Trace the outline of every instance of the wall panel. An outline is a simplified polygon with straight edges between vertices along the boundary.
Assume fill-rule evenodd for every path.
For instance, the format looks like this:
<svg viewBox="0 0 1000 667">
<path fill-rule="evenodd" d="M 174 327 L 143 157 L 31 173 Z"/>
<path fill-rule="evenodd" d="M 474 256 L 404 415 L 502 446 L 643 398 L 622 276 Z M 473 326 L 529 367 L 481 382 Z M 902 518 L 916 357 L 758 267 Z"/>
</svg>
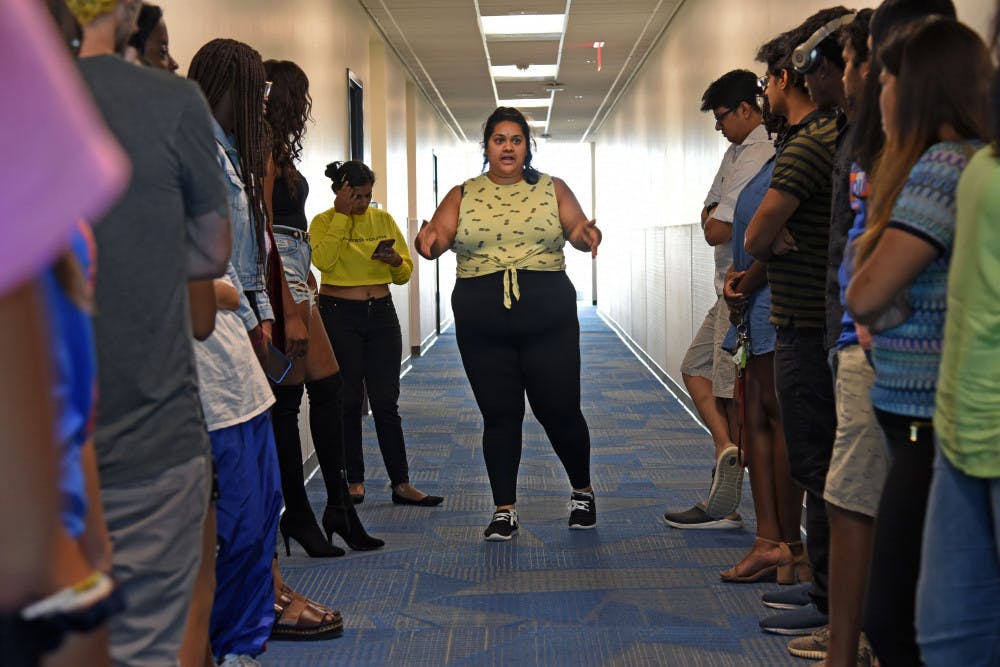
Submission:
<svg viewBox="0 0 1000 667">
<path fill-rule="evenodd" d="M 701 95 L 709 83 L 730 69 L 741 68 L 764 71 L 753 59 L 759 45 L 832 3 L 819 0 L 754 0 L 685 0 L 621 99 L 592 138 L 595 143 L 595 215 L 600 222 L 605 238 L 598 261 L 598 306 L 656 362 L 664 358 L 666 371 L 680 385 L 679 364 L 694 332 L 714 300 L 712 252 L 704 242 L 699 225 L 700 209 L 727 143 L 715 130 L 711 116 L 699 111 Z M 956 0 L 959 17 L 985 36 L 995 3 L 989 0 Z M 665 302 L 658 295 L 658 280 L 637 280 L 638 273 L 662 265 Z M 637 230 L 663 229 L 663 235 L 645 234 L 652 244 L 663 240 L 662 247 L 641 247 L 635 244 Z M 620 197 L 624 180 L 630 192 L 641 193 L 630 200 Z M 662 327 L 666 334 L 664 339 L 650 334 Z M 663 251 L 662 259 L 652 256 L 652 250 Z"/>
<path fill-rule="evenodd" d="M 450 155 L 476 154 L 474 147 L 462 147 L 418 90 L 408 99 L 406 89 L 412 86 L 406 69 L 392 50 L 387 48 L 363 8 L 356 0 L 287 0 L 277 3 L 254 0 L 160 0 L 170 35 L 171 51 L 180 64 L 182 76 L 197 49 L 212 38 L 225 37 L 247 42 L 267 58 L 294 60 L 309 75 L 314 117 L 305 137 L 301 170 L 311 185 L 305 211 L 309 219 L 332 206 L 333 194 L 324 173 L 326 163 L 347 158 L 347 69 L 351 70 L 364 85 L 365 159 L 378 174 L 373 197 L 391 213 L 409 239 L 408 219 L 418 212 L 428 218 L 434 211 L 428 164 L 433 150 Z M 404 341 L 420 340 L 423 324 L 411 329 L 413 318 L 422 323 L 427 316 L 420 306 L 428 300 L 424 290 L 433 289 L 433 281 L 415 281 L 412 285 L 391 287 L 403 329 Z M 301 425 L 304 458 L 312 453 L 307 402 L 303 406 Z M 411 159 L 406 140 L 412 130 L 418 146 Z M 411 185 L 420 191 L 412 193 L 419 206 L 411 207 Z M 407 355 L 411 345 L 403 343 Z"/>
</svg>

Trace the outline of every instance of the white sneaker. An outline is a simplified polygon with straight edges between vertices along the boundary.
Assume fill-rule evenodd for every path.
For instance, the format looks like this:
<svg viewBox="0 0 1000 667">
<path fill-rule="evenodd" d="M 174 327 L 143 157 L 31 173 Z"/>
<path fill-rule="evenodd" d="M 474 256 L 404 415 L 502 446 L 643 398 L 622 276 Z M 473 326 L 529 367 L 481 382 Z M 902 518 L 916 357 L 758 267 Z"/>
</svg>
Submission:
<svg viewBox="0 0 1000 667">
<path fill-rule="evenodd" d="M 224 662 L 219 663 L 220 667 L 262 667 L 260 663 L 252 657 L 248 655 L 242 655 L 228 654 L 223 661 Z"/>
</svg>

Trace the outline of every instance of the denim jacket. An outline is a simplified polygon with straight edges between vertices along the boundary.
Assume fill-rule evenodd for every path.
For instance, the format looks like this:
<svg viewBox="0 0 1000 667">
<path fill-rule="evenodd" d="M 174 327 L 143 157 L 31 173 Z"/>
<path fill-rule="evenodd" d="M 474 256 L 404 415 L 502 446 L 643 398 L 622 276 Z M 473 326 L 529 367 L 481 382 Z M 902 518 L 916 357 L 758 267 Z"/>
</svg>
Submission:
<svg viewBox="0 0 1000 667">
<path fill-rule="evenodd" d="M 233 233 L 233 243 L 230 263 L 235 269 L 239 282 L 244 290 L 255 292 L 257 308 L 263 320 L 274 320 L 274 314 L 265 289 L 265 280 L 262 269 L 257 260 L 257 243 L 248 200 L 243 182 L 238 171 L 239 156 L 229 137 L 224 132 L 218 122 L 213 119 L 213 128 L 218 150 L 219 163 L 224 172 L 228 192 Z M 238 313 L 248 330 L 257 326 L 258 320 L 247 300 L 241 298 L 241 306 Z"/>
</svg>

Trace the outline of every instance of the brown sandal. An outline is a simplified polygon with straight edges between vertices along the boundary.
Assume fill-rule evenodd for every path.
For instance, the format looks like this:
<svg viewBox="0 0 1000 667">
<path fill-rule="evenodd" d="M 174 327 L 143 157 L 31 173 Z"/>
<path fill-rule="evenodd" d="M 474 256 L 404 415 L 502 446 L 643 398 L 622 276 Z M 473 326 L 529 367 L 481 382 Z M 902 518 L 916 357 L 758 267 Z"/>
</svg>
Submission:
<svg viewBox="0 0 1000 667">
<path fill-rule="evenodd" d="M 783 584 L 790 584 L 812 582 L 812 567 L 806 550 L 802 542 L 800 541 L 787 542 L 792 557 L 792 561 L 780 566 L 778 572 L 778 583 Z"/>
<path fill-rule="evenodd" d="M 343 634 L 343 620 L 340 613 L 310 600 L 284 584 L 275 601 L 274 606 L 276 618 L 270 636 L 271 641 L 312 641 L 336 638 Z"/>
<path fill-rule="evenodd" d="M 734 567 L 726 571 L 720 572 L 720 577 L 723 581 L 737 583 L 752 583 L 767 578 L 775 577 L 779 583 L 786 583 L 782 579 L 786 576 L 784 566 L 792 564 L 793 559 L 790 549 L 786 543 L 756 536 L 755 541 L 778 546 L 779 556 L 776 562 L 768 563 L 748 573 L 739 574 L 738 569 L 740 564 L 749 557 L 752 551 Z"/>
</svg>

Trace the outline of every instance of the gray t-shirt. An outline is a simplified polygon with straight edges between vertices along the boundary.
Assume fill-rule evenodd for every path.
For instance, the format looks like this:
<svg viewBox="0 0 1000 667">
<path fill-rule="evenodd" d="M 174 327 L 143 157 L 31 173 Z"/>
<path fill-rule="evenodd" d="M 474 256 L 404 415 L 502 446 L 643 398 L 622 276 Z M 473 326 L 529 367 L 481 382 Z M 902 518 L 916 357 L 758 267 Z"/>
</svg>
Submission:
<svg viewBox="0 0 1000 667">
<path fill-rule="evenodd" d="M 228 217 L 226 193 L 216 155 L 208 105 L 195 83 L 157 70 L 128 64 L 116 56 L 98 56 L 79 60 L 79 68 L 107 124 L 132 161 L 132 173 L 128 191 L 106 217 L 96 223 L 97 259 L 95 319 L 99 392 L 95 440 L 102 486 L 137 482 L 211 451 L 199 398 L 187 290 L 188 244 L 196 240 L 186 219 L 216 211 Z"/>
</svg>

